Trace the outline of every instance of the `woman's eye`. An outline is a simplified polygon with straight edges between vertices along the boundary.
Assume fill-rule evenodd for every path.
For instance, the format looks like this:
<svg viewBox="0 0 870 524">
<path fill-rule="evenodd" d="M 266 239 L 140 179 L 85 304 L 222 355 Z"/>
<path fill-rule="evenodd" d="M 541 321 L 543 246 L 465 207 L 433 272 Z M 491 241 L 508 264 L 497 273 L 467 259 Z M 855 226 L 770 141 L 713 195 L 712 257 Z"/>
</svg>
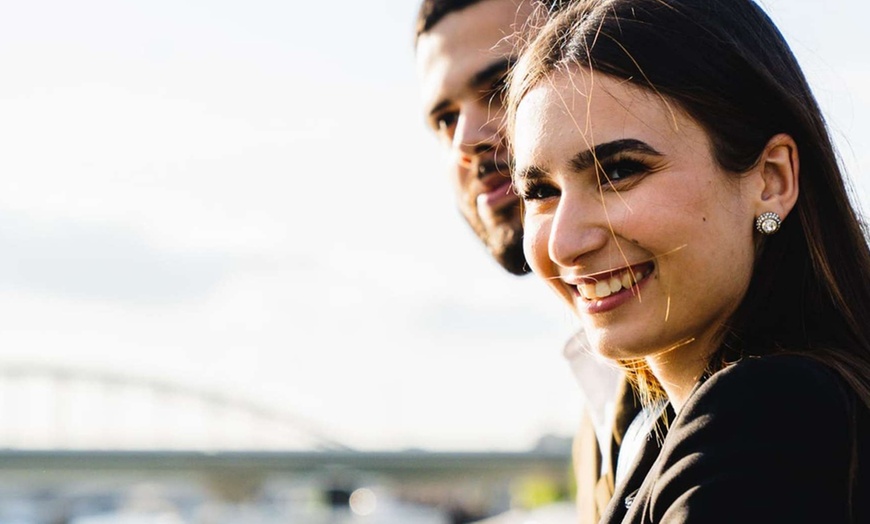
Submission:
<svg viewBox="0 0 870 524">
<path fill-rule="evenodd" d="M 559 190 L 551 185 L 545 184 L 531 184 L 518 190 L 518 193 L 521 198 L 526 201 L 542 200 L 559 195 Z"/>
<path fill-rule="evenodd" d="M 649 168 L 641 162 L 632 160 L 618 160 L 620 161 L 602 162 L 600 171 L 601 175 L 601 183 L 604 184 L 620 181 L 639 174 L 644 174 L 648 172 Z"/>
</svg>

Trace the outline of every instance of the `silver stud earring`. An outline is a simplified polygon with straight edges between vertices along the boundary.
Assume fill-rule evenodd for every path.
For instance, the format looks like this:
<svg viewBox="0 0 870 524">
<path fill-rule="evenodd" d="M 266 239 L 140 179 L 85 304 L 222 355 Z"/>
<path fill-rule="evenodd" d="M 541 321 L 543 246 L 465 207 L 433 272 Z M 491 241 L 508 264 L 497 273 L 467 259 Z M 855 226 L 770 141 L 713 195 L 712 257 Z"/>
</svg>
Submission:
<svg viewBox="0 0 870 524">
<path fill-rule="evenodd" d="M 780 228 L 782 221 L 778 214 L 771 212 L 765 212 L 758 216 L 755 222 L 756 229 L 761 233 L 765 235 L 774 235 Z"/>
</svg>

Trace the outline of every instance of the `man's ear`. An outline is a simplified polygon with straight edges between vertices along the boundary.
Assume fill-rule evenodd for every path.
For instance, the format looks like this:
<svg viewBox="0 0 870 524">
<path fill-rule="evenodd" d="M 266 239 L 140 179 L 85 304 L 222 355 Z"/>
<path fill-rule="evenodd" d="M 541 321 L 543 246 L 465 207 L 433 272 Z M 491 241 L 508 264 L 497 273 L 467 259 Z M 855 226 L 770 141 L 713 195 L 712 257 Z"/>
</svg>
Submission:
<svg viewBox="0 0 870 524">
<path fill-rule="evenodd" d="M 777 134 L 769 140 L 759 159 L 757 166 L 762 181 L 755 205 L 755 215 L 757 216 L 765 212 L 774 212 L 784 220 L 793 208 L 797 200 L 799 192 L 799 155 L 797 145 L 793 138 L 786 134 Z"/>
</svg>

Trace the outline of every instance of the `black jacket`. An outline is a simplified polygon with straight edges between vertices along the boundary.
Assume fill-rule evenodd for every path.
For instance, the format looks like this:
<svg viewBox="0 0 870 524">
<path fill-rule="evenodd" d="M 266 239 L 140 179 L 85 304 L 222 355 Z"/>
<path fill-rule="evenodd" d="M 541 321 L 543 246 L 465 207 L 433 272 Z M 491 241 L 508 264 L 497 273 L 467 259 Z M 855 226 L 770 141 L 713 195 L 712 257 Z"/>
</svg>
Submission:
<svg viewBox="0 0 870 524">
<path fill-rule="evenodd" d="M 601 520 L 602 524 L 628 523 L 747 524 L 812 524 L 870 523 L 870 413 L 836 373 L 811 358 L 795 356 L 747 358 L 698 384 L 670 427 L 660 452 L 652 435 L 629 476 L 618 488 Z M 849 519 L 850 476 L 856 474 L 851 500 L 853 519 Z M 852 470 L 853 454 L 858 460 L 858 470 Z"/>
</svg>

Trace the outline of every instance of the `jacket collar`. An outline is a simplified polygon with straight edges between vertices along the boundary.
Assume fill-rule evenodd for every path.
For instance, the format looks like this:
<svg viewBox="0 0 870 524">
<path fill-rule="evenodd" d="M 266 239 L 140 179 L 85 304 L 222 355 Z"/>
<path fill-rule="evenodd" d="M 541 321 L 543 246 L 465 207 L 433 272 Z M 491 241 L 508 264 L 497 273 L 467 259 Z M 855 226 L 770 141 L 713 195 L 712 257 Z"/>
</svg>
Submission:
<svg viewBox="0 0 870 524">
<path fill-rule="evenodd" d="M 647 434 L 645 443 L 636 457 L 628 475 L 615 489 L 614 494 L 602 516 L 601 524 L 610 524 L 621 523 L 626 515 L 630 512 L 635 514 L 643 509 L 635 506 L 645 505 L 645 498 L 643 494 L 644 481 L 658 458 L 662 443 L 662 436 L 654 430 Z M 674 419 L 674 411 L 669 404 L 659 421 L 659 426 L 667 427 L 667 421 Z"/>
</svg>

